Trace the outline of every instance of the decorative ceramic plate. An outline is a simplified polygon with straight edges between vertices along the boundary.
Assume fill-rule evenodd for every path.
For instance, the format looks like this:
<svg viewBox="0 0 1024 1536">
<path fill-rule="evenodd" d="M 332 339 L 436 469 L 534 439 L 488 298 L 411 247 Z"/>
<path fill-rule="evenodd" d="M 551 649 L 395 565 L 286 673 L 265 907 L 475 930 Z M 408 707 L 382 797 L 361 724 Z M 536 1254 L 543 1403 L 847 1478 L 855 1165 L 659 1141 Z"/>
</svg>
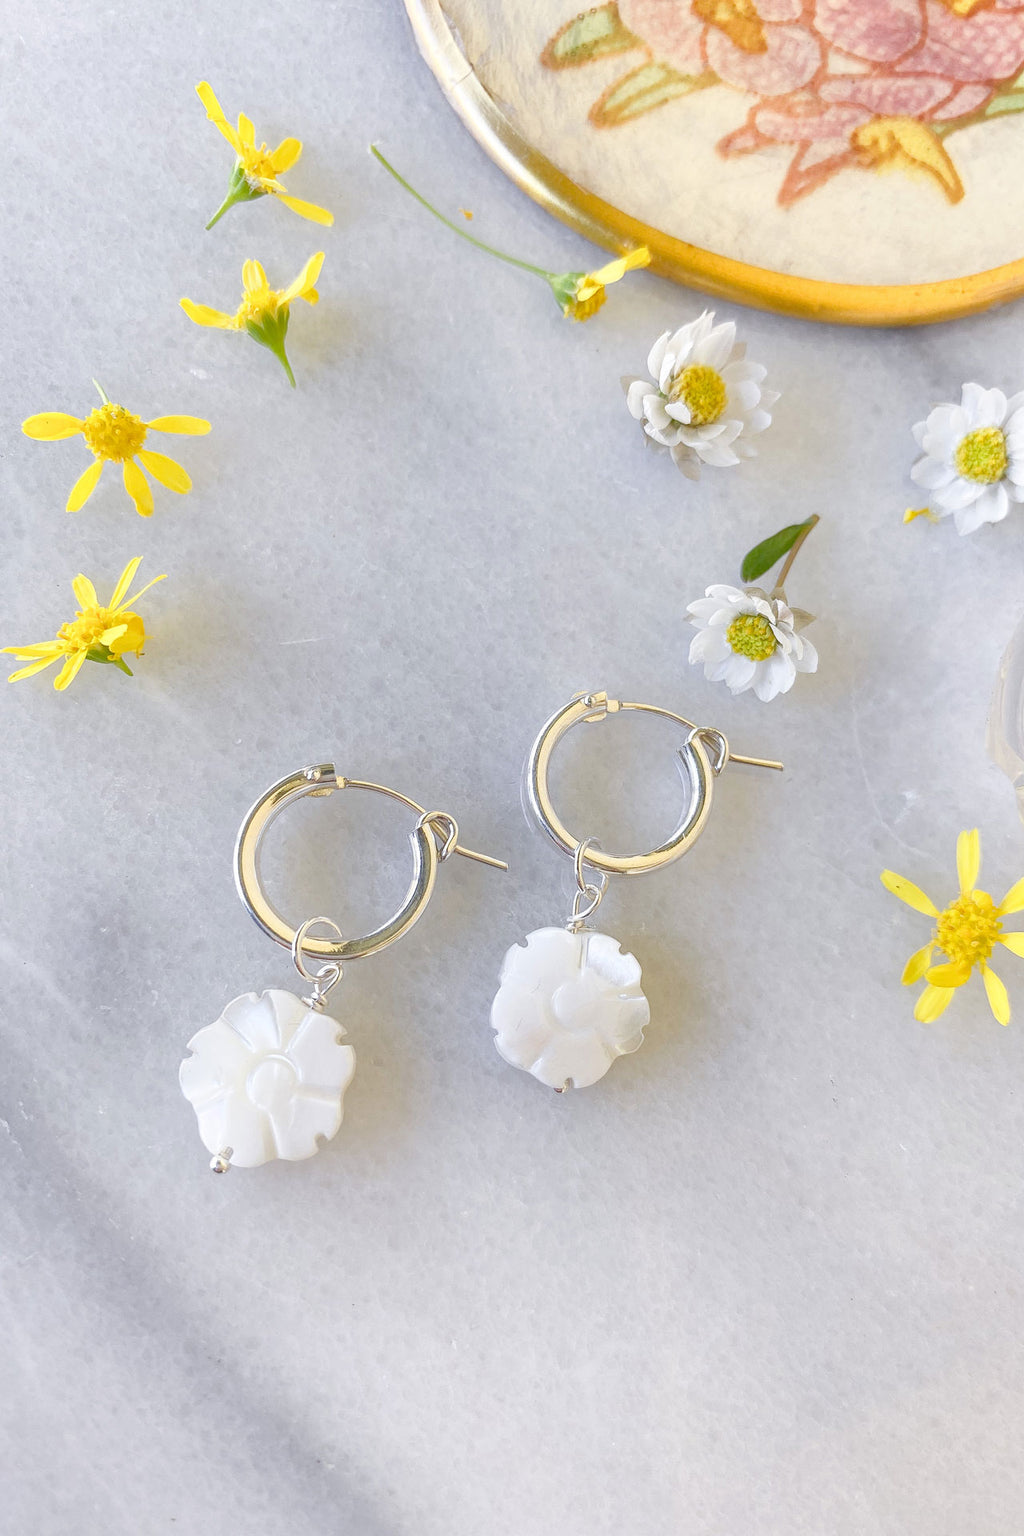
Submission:
<svg viewBox="0 0 1024 1536">
<path fill-rule="evenodd" d="M 657 271 L 714 294 L 814 318 L 868 324 L 915 323 L 968 313 L 1024 292 L 1024 0 L 611 0 L 579 13 L 571 0 L 444 0 L 405 0 L 421 48 L 449 99 L 479 141 L 521 188 L 595 241 L 617 251 L 647 242 Z"/>
</svg>

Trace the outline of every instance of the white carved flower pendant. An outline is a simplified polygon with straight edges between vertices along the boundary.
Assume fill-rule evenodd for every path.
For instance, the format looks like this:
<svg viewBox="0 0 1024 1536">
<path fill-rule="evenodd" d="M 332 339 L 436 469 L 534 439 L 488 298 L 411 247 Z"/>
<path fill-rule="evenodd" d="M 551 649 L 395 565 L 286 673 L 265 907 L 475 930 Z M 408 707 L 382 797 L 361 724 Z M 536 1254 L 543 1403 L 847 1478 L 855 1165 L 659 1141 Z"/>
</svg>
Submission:
<svg viewBox="0 0 1024 1536">
<path fill-rule="evenodd" d="M 321 1138 L 330 1139 L 339 1131 L 343 1116 L 343 1094 L 355 1072 L 355 1051 L 342 1041 L 346 1031 L 338 1021 L 311 1008 L 291 992 L 270 989 L 260 994 L 246 993 L 229 1003 L 217 1021 L 199 1030 L 187 1046 L 194 1053 L 182 1062 L 179 1075 L 182 1091 L 196 1112 L 200 1137 L 208 1150 L 233 1165 L 252 1168 L 275 1158 L 300 1161 L 317 1153 Z"/>
<path fill-rule="evenodd" d="M 563 928 L 548 927 L 530 933 L 523 944 L 513 945 L 506 954 L 491 1014 L 497 1050 L 507 1062 L 530 1072 L 541 1082 L 555 1089 L 589 1086 L 601 1079 L 618 1056 L 638 1050 L 651 1013 L 641 986 L 641 967 L 632 954 L 623 952 L 616 938 L 584 930 L 574 934 Z"/>
</svg>

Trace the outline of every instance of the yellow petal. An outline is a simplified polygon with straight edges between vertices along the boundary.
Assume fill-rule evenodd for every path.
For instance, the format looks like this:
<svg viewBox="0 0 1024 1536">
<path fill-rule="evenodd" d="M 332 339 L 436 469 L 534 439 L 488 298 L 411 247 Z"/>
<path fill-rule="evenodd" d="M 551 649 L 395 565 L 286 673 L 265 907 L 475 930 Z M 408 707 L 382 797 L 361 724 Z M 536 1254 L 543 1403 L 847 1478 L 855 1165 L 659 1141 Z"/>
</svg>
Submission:
<svg viewBox="0 0 1024 1536">
<path fill-rule="evenodd" d="M 123 476 L 125 488 L 135 505 L 137 512 L 143 516 L 150 516 L 153 511 L 153 499 L 151 487 L 133 458 L 124 461 Z"/>
<path fill-rule="evenodd" d="M 248 258 L 244 263 L 242 272 L 243 286 L 247 294 L 255 293 L 268 286 L 265 270 L 259 262 Z"/>
<path fill-rule="evenodd" d="M 1019 957 L 1024 958 L 1024 933 L 1009 933 L 1000 935 L 998 941 L 1002 943 L 1010 952 Z"/>
<path fill-rule="evenodd" d="M 889 870 L 884 870 L 881 875 L 882 884 L 893 894 L 916 910 L 928 916 L 938 916 L 938 910 L 928 896 L 918 887 L 908 880 Z"/>
<path fill-rule="evenodd" d="M 955 166 L 937 133 L 930 127 L 909 117 L 880 117 L 857 128 L 851 136 L 851 143 L 864 165 L 880 168 L 891 166 L 918 168 L 927 172 L 939 183 L 950 202 L 958 202 L 964 197 L 964 187 Z"/>
<path fill-rule="evenodd" d="M 128 628 L 126 621 L 119 624 L 109 627 L 100 634 L 99 638 L 101 643 L 113 649 L 113 642 L 120 637 L 124 635 Z"/>
<path fill-rule="evenodd" d="M 1004 898 L 999 908 L 1000 915 L 1015 913 L 1024 909 L 1024 877 L 1013 885 Z"/>
<path fill-rule="evenodd" d="M 933 523 L 937 523 L 941 520 L 927 506 L 918 508 L 908 508 L 905 512 L 903 518 L 904 524 L 909 523 L 920 517 L 924 517 Z"/>
<path fill-rule="evenodd" d="M 313 204 L 282 193 L 276 192 L 277 199 L 302 217 L 314 222 L 328 227 L 334 224 L 334 216 L 328 210 Z"/>
<path fill-rule="evenodd" d="M 288 303 L 298 297 L 306 298 L 311 296 L 312 302 L 316 302 L 315 285 L 325 258 L 325 253 L 321 251 L 310 257 L 299 274 L 280 295 L 280 303 Z"/>
<path fill-rule="evenodd" d="M 940 988 L 933 985 L 927 985 L 918 998 L 914 1011 L 914 1016 L 919 1022 L 928 1023 L 934 1022 L 947 1008 L 954 995 L 954 990 Z"/>
<path fill-rule="evenodd" d="M 46 412 L 31 416 L 22 423 L 22 430 L 25 435 L 33 439 L 43 441 L 54 441 L 69 438 L 81 432 L 83 424 L 81 420 L 65 413 L 53 412 Z"/>
<path fill-rule="evenodd" d="M 7 646 L 2 648 L 3 653 L 12 654 L 21 660 L 32 659 L 44 656 L 55 657 L 64 653 L 62 647 L 56 640 L 36 644 Z"/>
<path fill-rule="evenodd" d="M 200 304 L 183 297 L 180 301 L 180 306 L 189 318 L 199 325 L 214 328 L 235 328 L 235 317 L 205 304 Z"/>
<path fill-rule="evenodd" d="M 137 452 L 137 458 L 159 483 L 180 494 L 188 493 L 192 485 L 191 479 L 183 467 L 166 455 L 151 450 L 141 449 Z"/>
<path fill-rule="evenodd" d="M 96 592 L 92 581 L 80 573 L 74 579 L 72 584 L 75 597 L 80 609 L 95 608 L 99 606 Z"/>
<path fill-rule="evenodd" d="M 921 979 L 931 963 L 934 945 L 930 943 L 910 956 L 901 978 L 903 985 L 910 985 Z"/>
<path fill-rule="evenodd" d="M 8 682 L 14 682 L 32 676 L 50 666 L 61 656 L 62 652 L 56 651 L 51 654 L 39 659 L 9 675 Z"/>
<path fill-rule="evenodd" d="M 63 667 L 54 681 L 54 690 L 61 691 L 66 689 L 77 675 L 87 658 L 86 650 L 81 650 L 67 658 Z"/>
<path fill-rule="evenodd" d="M 978 829 L 959 833 L 957 844 L 957 868 L 961 894 L 965 894 L 974 889 L 980 870 L 980 838 Z"/>
<path fill-rule="evenodd" d="M 158 418 L 146 424 L 148 430 L 181 435 L 205 435 L 211 431 L 211 424 L 203 419 L 185 415 L 173 415 Z"/>
<path fill-rule="evenodd" d="M 134 651 L 140 654 L 146 638 L 143 620 L 136 614 L 127 612 L 124 616 L 126 621 L 117 638 L 108 643 L 115 654 L 120 655 L 127 651 Z"/>
<path fill-rule="evenodd" d="M 933 967 L 927 971 L 927 980 L 934 986 L 944 989 L 954 989 L 965 984 L 969 980 L 972 968 L 970 962 L 954 962 Z"/>
<path fill-rule="evenodd" d="M 143 557 L 134 557 L 124 568 L 112 593 L 108 607 L 116 611 L 128 591 Z"/>
<path fill-rule="evenodd" d="M 238 135 L 244 145 L 251 148 L 255 146 L 255 131 L 253 123 L 243 112 L 238 115 Z"/>
<path fill-rule="evenodd" d="M 1011 1014 L 1010 1003 L 1006 987 L 1001 980 L 987 965 L 983 964 L 981 968 L 986 992 L 991 1009 L 996 1021 L 1003 1025 L 1007 1025 L 1010 1021 Z"/>
<path fill-rule="evenodd" d="M 74 484 L 69 494 L 65 510 L 69 512 L 76 512 L 86 503 L 98 484 L 103 468 L 103 460 L 97 458 L 80 476 Z"/>
<path fill-rule="evenodd" d="M 241 154 L 242 145 L 237 132 L 226 119 L 217 97 L 208 83 L 204 81 L 196 86 L 196 91 L 206 110 L 208 118 L 217 126 L 237 154 Z"/>
<path fill-rule="evenodd" d="M 621 279 L 628 271 L 649 266 L 651 258 L 650 251 L 646 246 L 642 246 L 622 257 L 616 259 L 590 274 L 583 281 L 601 285 L 608 285 Z"/>
<path fill-rule="evenodd" d="M 303 147 L 300 140 L 290 137 L 283 140 L 269 158 L 276 176 L 288 171 L 297 162 Z"/>
</svg>

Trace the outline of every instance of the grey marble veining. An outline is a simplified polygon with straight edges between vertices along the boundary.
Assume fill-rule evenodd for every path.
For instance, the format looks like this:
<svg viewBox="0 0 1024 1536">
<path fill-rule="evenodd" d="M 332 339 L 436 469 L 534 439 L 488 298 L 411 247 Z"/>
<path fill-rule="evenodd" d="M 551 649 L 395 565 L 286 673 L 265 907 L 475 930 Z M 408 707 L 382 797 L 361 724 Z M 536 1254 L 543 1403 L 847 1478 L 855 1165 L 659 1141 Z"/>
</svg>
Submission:
<svg viewBox="0 0 1024 1536">
<path fill-rule="evenodd" d="M 541 284 L 478 256 L 428 221 L 365 153 L 374 138 L 425 192 L 475 211 L 475 232 L 556 269 L 592 265 L 594 253 L 511 189 L 451 115 L 414 49 L 400 5 L 65 4 L 10 11 L 0 44 L 5 163 L 0 429 L 4 564 L 3 643 L 44 639 L 66 614 L 76 570 L 108 586 L 131 554 L 168 578 L 145 599 L 153 638 L 133 680 L 90 666 L 63 697 L 43 677 L 3 690 L 1 1339 L 3 1536 L 246 1536 L 253 1531 L 336 1536 L 1017 1536 L 1023 1524 L 1020 1193 L 1024 1154 L 1022 1025 L 996 1026 L 975 983 L 931 1029 L 916 1025 L 897 977 L 925 924 L 880 889 L 885 864 L 949 896 L 957 831 L 981 826 L 987 887 L 1000 892 L 1024 871 L 1024 843 L 1009 785 L 983 755 L 987 696 L 1022 603 L 1020 520 L 960 541 L 950 527 L 902 526 L 913 419 L 971 377 L 1013 388 L 1022 382 L 1020 308 L 925 332 L 857 333 L 734 311 L 783 396 L 757 462 L 691 486 L 642 447 L 617 381 L 701 301 L 643 273 L 620 285 L 593 325 L 566 325 Z M 510 859 L 508 876 L 452 860 L 419 927 L 389 953 L 351 967 L 335 998 L 360 1062 L 339 1137 L 312 1162 L 212 1177 L 175 1077 L 186 1040 L 243 989 L 292 985 L 289 959 L 249 923 L 231 887 L 230 849 L 242 813 L 276 776 L 326 757 L 457 815 L 468 843 Z M 730 770 L 704 838 L 682 865 L 611 890 L 601 922 L 640 958 L 653 1013 L 646 1045 L 591 1091 L 560 1099 L 498 1059 L 486 1015 L 507 944 L 566 912 L 568 865 L 523 821 L 518 778 L 534 731 L 582 686 L 659 701 L 725 729 L 738 749 L 785 759 L 784 776 Z M 771 530 L 820 512 L 789 589 L 814 612 L 822 669 L 772 705 L 729 696 L 688 666 L 685 604 Z M 408 881 L 407 823 L 389 807 L 333 798 L 275 828 L 267 879 L 288 910 L 328 910 L 351 932 L 393 910 Z M 91 378 L 144 415 L 191 411 L 213 421 L 209 438 L 168 442 L 195 480 L 187 499 L 158 491 L 155 517 L 142 523 L 111 477 L 78 516 L 61 510 L 85 459 L 81 443 L 32 444 L 18 430 L 30 411 L 91 408 Z M 677 807 L 671 730 L 620 719 L 566 746 L 558 786 L 575 818 L 612 842 L 664 834 Z M 202 77 L 267 137 L 296 133 L 308 143 L 290 189 L 337 212 L 326 233 L 263 200 L 202 229 L 223 195 L 232 159 L 192 92 Z M 185 320 L 180 296 L 231 308 L 249 255 L 283 285 L 322 243 L 321 306 L 292 315 L 293 394 L 269 353 Z M 1024 975 L 1010 956 L 1002 968 L 1024 1019 Z"/>
</svg>

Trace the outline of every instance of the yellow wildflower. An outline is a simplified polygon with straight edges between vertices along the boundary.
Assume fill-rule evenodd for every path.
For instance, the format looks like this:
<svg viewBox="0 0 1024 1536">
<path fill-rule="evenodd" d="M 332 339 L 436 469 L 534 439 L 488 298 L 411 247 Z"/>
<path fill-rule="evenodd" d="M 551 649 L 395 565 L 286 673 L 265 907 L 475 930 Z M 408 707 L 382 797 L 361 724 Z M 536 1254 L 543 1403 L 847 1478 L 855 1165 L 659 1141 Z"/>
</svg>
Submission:
<svg viewBox="0 0 1024 1536">
<path fill-rule="evenodd" d="M 191 480 L 185 470 L 170 457 L 143 447 L 150 431 L 187 435 L 204 435 L 210 431 L 210 423 L 199 418 L 182 415 L 161 417 L 147 423 L 121 405 L 112 403 L 100 389 L 102 404 L 83 419 L 61 412 L 45 412 L 31 416 L 22 423 L 22 433 L 36 441 L 55 441 L 81 434 L 94 456 L 94 463 L 75 481 L 66 504 L 66 511 L 79 511 L 97 487 L 105 462 L 121 463 L 125 488 L 141 516 L 151 516 L 154 504 L 151 487 L 139 467 L 140 462 L 159 483 L 181 495 L 191 490 Z"/>
<path fill-rule="evenodd" d="M 62 659 L 64 664 L 54 682 L 55 690 L 62 691 L 69 686 L 86 660 L 115 665 L 128 675 L 133 675 L 123 658 L 125 652 L 141 653 L 146 638 L 143 620 L 131 607 L 148 589 L 166 577 L 160 575 L 129 597 L 129 589 L 142 559 L 136 556 L 123 570 L 108 604 L 100 605 L 93 583 L 80 573 L 72 583 L 75 597 L 80 606 L 74 619 L 61 626 L 55 640 L 32 645 L 3 647 L 4 651 L 30 664 L 11 674 L 8 681 L 14 682 L 39 672 Z"/>
<path fill-rule="evenodd" d="M 978 830 L 961 832 L 957 842 L 958 897 L 941 911 L 918 886 L 891 871 L 883 871 L 881 879 L 887 889 L 915 910 L 936 920 L 931 941 L 909 958 L 901 980 L 908 986 L 923 978 L 928 982 L 915 1005 L 915 1018 L 924 1023 L 933 1022 L 945 1011 L 956 989 L 968 981 L 975 967 L 980 970 L 993 1017 L 1004 1026 L 1010 1022 L 1010 1003 L 1004 984 L 987 963 L 998 943 L 1014 954 L 1024 957 L 1024 932 L 1003 933 L 1001 918 L 1024 910 L 1024 879 L 1017 881 L 997 907 L 989 893 L 975 888 L 980 869 L 980 840 Z M 935 949 L 947 957 L 944 964 L 932 965 Z"/>
<path fill-rule="evenodd" d="M 642 246 L 590 273 L 568 273 L 556 276 L 550 280 L 555 297 L 566 317 L 576 321 L 584 321 L 592 317 L 606 302 L 606 287 L 622 278 L 627 271 L 647 267 L 651 259 L 649 248 Z"/>
<path fill-rule="evenodd" d="M 210 229 L 231 206 L 269 193 L 302 217 L 322 225 L 332 226 L 334 217 L 328 210 L 289 195 L 278 178 L 297 162 L 303 147 L 301 141 L 291 137 L 283 140 L 272 153 L 265 142 L 256 147 L 254 124 L 243 114 L 239 114 L 237 129 L 229 123 L 211 86 L 205 81 L 196 86 L 196 91 L 210 118 L 234 150 L 237 158 L 225 200 L 205 228 Z"/>
<path fill-rule="evenodd" d="M 279 358 L 293 387 L 295 379 L 285 351 L 284 342 L 288 327 L 290 303 L 299 297 L 314 306 L 320 297 L 315 286 L 324 260 L 324 251 L 311 256 L 297 277 L 283 291 L 270 288 L 264 268 L 255 260 L 247 260 L 242 267 L 243 297 L 238 309 L 232 314 L 184 298 L 179 302 L 186 314 L 198 325 L 229 330 L 245 330 L 254 340 L 267 347 Z"/>
<path fill-rule="evenodd" d="M 437 219 L 461 238 L 487 254 L 541 277 L 548 283 L 564 316 L 577 321 L 584 321 L 592 317 L 605 303 L 607 286 L 620 280 L 628 271 L 649 265 L 651 258 L 649 248 L 642 246 L 590 273 L 574 272 L 554 273 L 510 255 L 477 239 L 456 225 L 429 202 L 395 169 L 375 145 L 370 145 L 371 152 L 394 179 Z"/>
</svg>

